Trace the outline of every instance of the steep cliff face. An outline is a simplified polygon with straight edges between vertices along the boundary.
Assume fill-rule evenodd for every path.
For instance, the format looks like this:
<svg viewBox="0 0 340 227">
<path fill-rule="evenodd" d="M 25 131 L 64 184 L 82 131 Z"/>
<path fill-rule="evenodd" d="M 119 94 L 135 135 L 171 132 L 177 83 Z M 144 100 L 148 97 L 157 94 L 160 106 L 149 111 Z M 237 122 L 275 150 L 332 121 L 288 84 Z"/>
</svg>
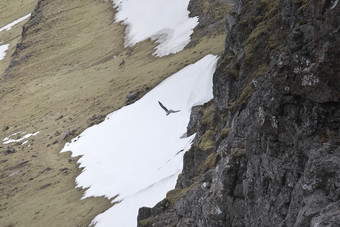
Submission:
<svg viewBox="0 0 340 227">
<path fill-rule="evenodd" d="M 340 38 L 339 32 L 340 14 L 340 5 L 338 1 L 324 0 L 257 0 L 251 1 L 237 0 L 232 13 L 228 17 L 226 24 L 227 37 L 224 52 L 214 76 L 214 100 L 201 107 L 195 107 L 189 129 L 197 132 L 192 148 L 184 156 L 183 173 L 179 177 L 175 190 L 169 192 L 164 200 L 152 208 L 141 208 L 138 216 L 139 226 L 230 226 L 337 226 L 340 222 L 340 102 L 339 76 L 340 72 L 339 56 Z"/>
<path fill-rule="evenodd" d="M 201 37 L 207 34 L 212 34 L 216 33 L 223 32 L 226 12 L 229 12 L 233 5 L 233 0 L 191 0 L 189 3 L 188 8 L 191 17 L 198 17 L 199 22 L 198 27 L 197 25 L 195 29 L 196 33 L 195 36 Z"/>
<path fill-rule="evenodd" d="M 0 32 L 0 45 L 10 44 L 5 58 L 0 61 L 0 220 L 0 226 L 45 226 L 47 222 L 52 226 L 88 226 L 95 216 L 110 208 L 113 204 L 106 198 L 100 197 L 81 199 L 85 190 L 76 187 L 75 179 L 82 171 L 77 163 L 78 159 L 70 157 L 68 153 L 59 154 L 67 141 L 78 135 L 87 128 L 104 120 L 106 115 L 141 97 L 169 76 L 209 54 L 220 55 L 223 50 L 225 34 L 213 29 L 209 36 L 197 29 L 194 31 L 195 43 L 178 53 L 163 57 L 151 55 L 158 44 L 149 39 L 132 46 L 124 47 L 126 26 L 115 22 L 117 9 L 113 8 L 112 1 L 94 0 L 13 0 L 0 2 L 0 28 L 21 17 L 32 13 L 26 24 L 18 24 L 8 31 L 4 30 Z M 200 27 L 204 29 L 207 24 L 220 23 L 224 19 L 219 15 L 230 6 L 219 9 L 219 14 L 208 18 L 210 22 Z M 4 144 L 4 139 L 8 137 L 15 140 L 39 131 L 39 133 L 25 140 Z M 202 0 L 204 13 L 214 13 L 214 11 L 204 11 L 215 1 Z"/>
</svg>

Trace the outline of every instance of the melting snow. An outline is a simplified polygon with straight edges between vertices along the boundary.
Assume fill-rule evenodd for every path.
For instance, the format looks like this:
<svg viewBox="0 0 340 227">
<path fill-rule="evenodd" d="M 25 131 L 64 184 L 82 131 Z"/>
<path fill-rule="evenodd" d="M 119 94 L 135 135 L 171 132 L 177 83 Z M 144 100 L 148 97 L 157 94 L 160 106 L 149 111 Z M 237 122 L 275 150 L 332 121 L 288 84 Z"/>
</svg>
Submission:
<svg viewBox="0 0 340 227">
<path fill-rule="evenodd" d="M 168 191 L 174 188 L 178 175 L 182 169 L 182 159 L 184 152 L 178 152 L 190 148 L 193 137 L 184 137 L 189 119 L 192 106 L 202 104 L 212 99 L 212 76 L 216 66 L 217 56 L 208 55 L 194 64 L 190 65 L 168 78 L 148 93 L 141 99 L 133 104 L 122 108 L 108 115 L 105 121 L 86 130 L 80 136 L 75 138 L 63 148 L 62 152 L 71 150 L 73 156 L 84 155 L 79 159 L 80 167 L 84 167 L 83 172 L 77 177 L 76 181 L 79 187 L 89 187 L 84 196 L 105 196 L 109 198 L 119 195 L 115 201 L 122 201 L 94 219 L 93 223 L 97 223 L 96 227 L 105 226 L 136 226 L 138 209 L 143 206 L 153 206 L 158 202 L 163 199 Z M 166 116 L 164 110 L 158 105 L 159 100 L 168 108 L 182 111 Z"/>
<path fill-rule="evenodd" d="M 7 144 L 12 143 L 19 142 L 28 138 L 32 136 L 34 136 L 40 133 L 40 131 L 33 133 L 31 133 L 27 134 L 22 137 L 18 139 L 9 139 L 13 136 L 18 134 L 22 134 L 24 132 L 13 133 L 15 134 L 10 135 L 10 136 L 3 139 L 4 143 L 3 141 L 3 144 Z M 24 141 L 23 145 L 25 143 Z"/>
<path fill-rule="evenodd" d="M 31 16 L 31 13 L 27 15 L 16 20 L 5 26 L 1 28 L 0 27 L 0 32 L 4 30 L 9 30 L 15 25 L 26 19 Z"/>
<path fill-rule="evenodd" d="M 9 45 L 10 44 L 4 44 L 6 45 L 1 45 L 0 48 L 0 60 L 1 60 L 5 57 L 7 49 L 8 49 Z"/>
<path fill-rule="evenodd" d="M 159 56 L 163 56 L 181 51 L 190 41 L 190 36 L 198 23 L 198 18 L 189 18 L 189 12 L 187 8 L 190 0 L 143 0 L 145 1 L 137 0 L 113 0 L 115 7 L 118 7 L 118 12 L 116 15 L 116 21 L 122 21 L 128 26 L 127 30 L 125 46 L 130 46 L 149 38 L 150 38 L 160 44 L 156 48 L 154 55 Z"/>
<path fill-rule="evenodd" d="M 22 131 L 20 131 L 15 133 L 14 133 L 9 136 L 4 138 L 3 141 L 6 141 L 10 139 L 10 137 L 12 137 L 16 135 L 26 133 Z"/>
</svg>

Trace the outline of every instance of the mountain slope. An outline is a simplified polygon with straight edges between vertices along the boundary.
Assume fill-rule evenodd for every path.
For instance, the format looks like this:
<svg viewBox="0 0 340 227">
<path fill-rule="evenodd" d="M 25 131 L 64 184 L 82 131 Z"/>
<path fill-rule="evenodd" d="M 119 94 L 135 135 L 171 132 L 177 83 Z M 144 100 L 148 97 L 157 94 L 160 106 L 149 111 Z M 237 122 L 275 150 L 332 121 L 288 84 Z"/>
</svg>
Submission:
<svg viewBox="0 0 340 227">
<path fill-rule="evenodd" d="M 89 126 L 101 122 L 107 114 L 125 105 L 127 96 L 132 92 L 138 91 L 139 98 L 170 75 L 210 53 L 219 55 L 223 49 L 225 35 L 217 31 L 207 31 L 204 36 L 194 36 L 200 31 L 196 30 L 191 44 L 180 53 L 159 58 L 152 55 L 156 44 L 150 40 L 143 41 L 131 47 L 124 48 L 124 36 L 125 26 L 120 23 L 114 23 L 115 11 L 111 2 L 103 1 L 76 0 L 71 2 L 63 0 L 41 0 L 37 1 L 8 1 L 0 3 L 5 6 L 1 14 L 1 27 L 31 12 L 32 16 L 24 26 L 21 34 L 21 24 L 12 28 L 12 30 L 0 32 L 0 40 L 10 44 L 10 48 L 4 59 L 0 61 L 0 113 L 0 139 L 13 135 L 11 139 L 17 139 L 29 133 L 40 132 L 23 141 L 0 145 L 1 153 L 0 163 L 1 173 L 1 222 L 6 226 L 43 226 L 47 223 L 51 226 L 84 226 L 89 224 L 94 217 L 112 205 L 109 200 L 102 198 L 88 198 L 80 200 L 84 190 L 75 189 L 74 179 L 80 172 L 75 158 L 70 158 L 70 154 L 58 154 L 68 140 L 79 134 Z M 224 5 L 221 10 L 227 12 L 229 5 Z M 223 20 L 223 17 L 214 17 L 209 20 Z M 12 135 L 18 132 L 25 132 L 21 134 Z"/>
</svg>

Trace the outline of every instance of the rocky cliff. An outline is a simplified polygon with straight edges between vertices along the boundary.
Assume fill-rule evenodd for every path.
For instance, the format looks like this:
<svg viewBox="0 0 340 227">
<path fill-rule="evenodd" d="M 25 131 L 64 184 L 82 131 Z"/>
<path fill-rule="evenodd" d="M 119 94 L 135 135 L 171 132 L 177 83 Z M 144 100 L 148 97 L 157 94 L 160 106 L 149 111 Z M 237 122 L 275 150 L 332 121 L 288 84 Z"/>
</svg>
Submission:
<svg viewBox="0 0 340 227">
<path fill-rule="evenodd" d="M 226 34 L 219 28 L 227 11 L 231 8 L 227 0 L 212 1 L 208 0 L 197 1 L 198 5 L 193 6 L 197 11 L 202 19 L 199 27 L 193 33 L 193 42 L 179 53 L 161 57 L 157 57 L 152 55 L 157 44 L 149 39 L 130 47 L 124 47 L 126 25 L 114 22 L 117 11 L 113 6 L 112 1 L 94 0 L 12 0 L 0 2 L 0 27 L 6 26 L 17 19 L 30 13 L 32 17 L 8 30 L 0 31 L 0 44 L 10 44 L 5 58 L 0 61 L 0 147 L 0 226 L 46 226 L 46 222 L 51 226 L 88 226 L 95 217 L 113 205 L 109 199 L 102 197 L 82 198 L 85 189 L 76 188 L 75 178 L 82 172 L 77 163 L 78 158 L 72 158 L 69 153 L 59 153 L 66 143 L 73 137 L 77 136 L 87 128 L 102 121 L 106 115 L 139 98 L 171 75 L 209 54 L 221 55 Z M 39 132 L 26 140 L 4 144 L 4 139 L 8 137 L 15 140 L 21 139 L 27 134 Z M 212 6 L 219 10 L 214 11 Z"/>
<path fill-rule="evenodd" d="M 141 207 L 138 218 L 138 226 L 339 226 L 340 220 L 340 102 L 340 65 L 339 60 L 340 38 L 340 5 L 337 0 L 236 0 L 232 13 L 227 17 L 226 26 L 227 35 L 224 52 L 214 76 L 214 100 L 200 107 L 194 108 L 188 129 L 189 133 L 197 132 L 191 149 L 185 154 L 183 170 L 175 189 L 169 192 L 165 199 L 152 208 Z"/>
</svg>

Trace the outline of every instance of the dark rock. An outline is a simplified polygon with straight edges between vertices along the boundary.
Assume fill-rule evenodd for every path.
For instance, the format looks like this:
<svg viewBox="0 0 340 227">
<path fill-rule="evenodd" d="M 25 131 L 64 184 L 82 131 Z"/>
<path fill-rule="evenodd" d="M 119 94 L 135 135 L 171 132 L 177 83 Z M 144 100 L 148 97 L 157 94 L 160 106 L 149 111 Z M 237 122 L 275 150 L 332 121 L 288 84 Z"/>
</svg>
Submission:
<svg viewBox="0 0 340 227">
<path fill-rule="evenodd" d="M 137 216 L 138 221 L 138 225 L 139 227 L 152 226 L 157 226 L 161 227 L 165 225 L 170 227 L 173 223 L 177 222 L 177 219 L 175 215 L 171 214 L 166 214 L 168 213 L 162 214 L 169 208 L 169 204 L 168 200 L 164 199 L 153 207 L 151 210 L 151 208 L 143 207 L 139 209 L 138 218 Z M 148 219 L 151 216 L 159 216 L 160 221 L 150 223 Z"/>
<path fill-rule="evenodd" d="M 9 126 L 4 126 L 3 131 L 7 131 L 9 128 Z"/>
<path fill-rule="evenodd" d="M 59 120 L 63 118 L 63 115 L 62 115 L 58 117 L 57 116 L 56 120 Z"/>
<path fill-rule="evenodd" d="M 66 140 L 71 136 L 75 136 L 75 134 L 77 130 L 73 129 L 75 130 L 69 131 L 65 131 L 62 136 L 61 139 L 62 140 Z"/>
<path fill-rule="evenodd" d="M 145 207 L 143 207 L 139 209 L 138 215 L 137 219 L 139 223 L 142 220 L 146 219 L 151 216 L 151 208 Z"/>
<path fill-rule="evenodd" d="M 68 175 L 70 173 L 70 169 L 68 168 L 63 168 L 59 170 L 59 171 L 65 175 Z"/>
<path fill-rule="evenodd" d="M 47 171 L 50 171 L 52 169 L 49 167 L 46 168 L 40 171 L 41 174 Z"/>
<path fill-rule="evenodd" d="M 70 136 L 70 132 L 69 131 L 65 131 L 63 134 L 61 139 L 64 140 L 65 140 Z"/>
<path fill-rule="evenodd" d="M 52 184 L 53 183 L 50 183 L 46 184 L 40 187 L 41 190 L 42 188 L 42 190 L 47 188 L 51 186 Z"/>
<path fill-rule="evenodd" d="M 36 27 L 42 19 L 43 19 L 44 15 L 42 12 L 42 7 L 41 3 L 45 0 L 39 0 L 31 16 L 26 24 L 24 24 L 22 31 L 21 42 L 17 43 L 16 48 L 11 61 L 8 68 L 6 70 L 4 76 L 6 77 L 10 75 L 11 73 L 12 68 L 25 62 L 32 56 L 32 53 L 26 54 L 21 53 L 31 44 L 27 43 L 25 39 L 29 31 L 30 31 L 34 33 L 38 32 L 41 29 Z"/>
<path fill-rule="evenodd" d="M 130 92 L 126 99 L 126 105 L 129 105 L 135 102 L 136 101 L 137 101 L 139 93 L 139 91 L 132 91 L 134 92 Z"/>
<path fill-rule="evenodd" d="M 90 119 L 89 117 L 89 121 L 91 121 L 90 126 L 94 126 L 93 125 L 101 123 L 105 118 L 105 115 L 100 114 L 98 115 L 94 114 Z M 77 130 L 72 130 L 71 134 L 74 135 L 76 131 Z"/>
<path fill-rule="evenodd" d="M 96 114 L 92 115 L 89 119 L 91 121 L 95 121 L 97 119 L 97 115 Z"/>
<path fill-rule="evenodd" d="M 199 121 L 202 117 L 202 115 L 199 110 L 203 106 L 194 106 L 193 108 L 192 106 L 191 112 L 190 119 L 189 123 L 187 127 L 187 136 L 190 136 L 197 132 L 198 123 Z"/>
<path fill-rule="evenodd" d="M 318 226 L 322 227 L 331 226 L 339 226 L 340 220 L 339 209 L 340 205 L 340 201 L 339 200 L 337 201 L 329 204 L 329 205 L 322 209 L 320 213 L 312 218 L 311 222 L 310 222 L 312 226 Z M 332 225 L 329 224 L 331 223 Z"/>
<path fill-rule="evenodd" d="M 128 49 L 125 54 L 125 55 L 129 57 L 129 55 L 130 57 L 133 51 L 133 49 L 132 48 L 128 48 Z"/>
<path fill-rule="evenodd" d="M 180 219 L 176 226 L 178 227 L 182 227 L 195 226 L 195 220 L 192 218 L 184 218 Z"/>
<path fill-rule="evenodd" d="M 236 0 L 233 12 L 227 17 L 226 26 L 227 37 L 224 51 L 213 78 L 213 86 L 214 100 L 217 110 L 208 105 L 202 107 L 202 113 L 214 111 L 210 119 L 204 116 L 190 125 L 191 131 L 197 131 L 192 148 L 184 154 L 183 172 L 177 181 L 176 190 L 185 190 L 182 196 L 175 201 L 173 206 L 147 215 L 147 226 L 167 221 L 175 226 L 340 226 L 340 149 L 339 145 L 340 131 L 340 79 L 339 48 L 340 32 L 340 4 L 336 4 L 332 1 L 261 0 L 257 1 Z M 192 0 L 189 5 L 192 15 L 202 14 L 202 1 Z M 206 172 L 202 171 L 202 166 L 210 161 L 209 156 L 217 153 L 220 159 Z M 200 143 L 208 133 L 212 139 L 212 150 L 200 149 Z"/>
<path fill-rule="evenodd" d="M 209 0 L 204 1 L 198 0 L 191 0 L 188 5 L 188 9 L 190 13 L 189 16 L 192 17 L 198 17 L 199 23 L 195 28 L 194 36 L 201 37 L 205 35 L 211 35 L 219 32 L 223 32 L 224 25 L 225 19 L 228 13 L 232 6 L 233 0 L 213 0 L 215 1 Z M 189 45 L 189 47 L 198 44 L 194 38 Z"/>
<path fill-rule="evenodd" d="M 58 143 L 59 141 L 60 140 L 56 140 L 51 144 L 53 145 Z"/>
<path fill-rule="evenodd" d="M 124 59 L 120 62 L 119 66 L 121 67 L 125 64 L 125 60 Z"/>
<path fill-rule="evenodd" d="M 10 146 L 11 147 L 7 147 L 6 151 L 5 149 L 5 154 L 11 154 L 16 152 L 15 148 L 14 148 Z"/>
</svg>

